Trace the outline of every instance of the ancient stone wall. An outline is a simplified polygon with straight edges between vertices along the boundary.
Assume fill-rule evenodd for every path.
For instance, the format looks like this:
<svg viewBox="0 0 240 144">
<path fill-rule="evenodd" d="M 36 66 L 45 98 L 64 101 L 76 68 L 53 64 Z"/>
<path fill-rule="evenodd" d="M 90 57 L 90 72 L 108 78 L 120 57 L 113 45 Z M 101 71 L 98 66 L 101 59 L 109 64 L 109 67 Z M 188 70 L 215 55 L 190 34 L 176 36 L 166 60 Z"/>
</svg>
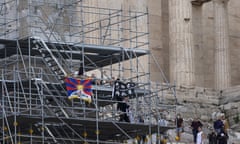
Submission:
<svg viewBox="0 0 240 144">
<path fill-rule="evenodd" d="M 239 109 L 240 101 L 240 86 L 236 86 L 224 90 L 220 92 L 220 108 L 225 112 L 227 117 L 228 117 L 231 128 L 239 131 L 240 129 L 240 125 L 239 127 L 240 121 L 240 107 Z"/>
<path fill-rule="evenodd" d="M 164 101 L 168 104 L 176 104 L 177 108 L 177 113 L 179 113 L 185 118 L 186 122 L 190 122 L 193 118 L 197 116 L 198 117 L 204 122 L 206 122 L 206 128 L 208 127 L 212 127 L 212 123 L 216 118 L 218 113 L 224 113 L 229 122 L 229 123 L 231 130 L 238 131 L 240 130 L 239 124 L 240 122 L 240 107 L 239 109 L 240 101 L 240 86 L 236 86 L 220 91 L 216 91 L 213 89 L 208 89 L 200 87 L 194 87 L 190 88 L 182 87 L 177 87 L 176 89 L 176 93 L 177 103 L 175 103 L 175 97 L 172 96 L 172 91 L 165 91 L 163 95 Z"/>
<path fill-rule="evenodd" d="M 176 103 L 175 98 L 172 94 L 172 91 L 167 91 L 163 94 L 164 96 L 164 102 L 168 103 L 169 104 L 175 104 L 177 105 L 177 111 L 178 113 L 182 113 L 183 116 L 187 118 L 192 118 L 196 116 L 202 117 L 202 119 L 207 121 L 211 120 L 211 114 L 214 112 L 219 111 L 219 93 L 212 89 L 208 89 L 200 87 L 195 87 L 189 88 L 183 87 L 179 87 L 177 88 L 176 89 L 176 95 L 177 103 Z"/>
</svg>

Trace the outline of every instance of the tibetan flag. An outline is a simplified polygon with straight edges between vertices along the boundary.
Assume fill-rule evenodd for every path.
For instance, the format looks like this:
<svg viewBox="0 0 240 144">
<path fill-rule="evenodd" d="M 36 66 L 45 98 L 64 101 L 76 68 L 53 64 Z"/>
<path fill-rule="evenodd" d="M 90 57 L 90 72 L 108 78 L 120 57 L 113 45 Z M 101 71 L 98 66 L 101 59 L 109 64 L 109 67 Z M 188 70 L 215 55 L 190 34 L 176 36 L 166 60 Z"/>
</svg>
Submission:
<svg viewBox="0 0 240 144">
<path fill-rule="evenodd" d="M 70 99 L 74 99 L 76 98 L 81 99 L 90 103 L 91 102 L 92 90 L 92 79 L 83 79 L 83 80 L 75 78 L 67 77 L 66 79 L 65 77 L 65 82 L 67 90 L 69 100 Z"/>
</svg>

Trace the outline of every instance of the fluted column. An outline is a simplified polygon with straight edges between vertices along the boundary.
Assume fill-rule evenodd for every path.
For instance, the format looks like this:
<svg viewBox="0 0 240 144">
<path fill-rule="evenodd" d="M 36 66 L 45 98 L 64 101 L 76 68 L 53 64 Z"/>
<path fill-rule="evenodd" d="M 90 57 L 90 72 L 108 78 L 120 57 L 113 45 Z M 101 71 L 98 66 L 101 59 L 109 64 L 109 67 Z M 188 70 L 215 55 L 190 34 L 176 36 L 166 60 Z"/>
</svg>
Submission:
<svg viewBox="0 0 240 144">
<path fill-rule="evenodd" d="M 228 24 L 228 19 L 227 8 L 227 4 L 229 0 L 213 0 L 214 7 L 215 25 L 214 24 L 215 28 L 215 88 L 219 90 L 226 88 L 228 88 L 230 85 L 230 70 L 229 51 L 229 43 Z"/>
<path fill-rule="evenodd" d="M 193 34 L 192 33 L 192 7 L 191 0 L 169 0 L 169 18 L 170 22 L 169 26 L 170 44 L 169 42 L 170 50 L 170 78 L 171 82 L 176 82 L 177 85 L 185 85 L 190 86 L 195 85 L 195 80 L 194 59 Z"/>
</svg>

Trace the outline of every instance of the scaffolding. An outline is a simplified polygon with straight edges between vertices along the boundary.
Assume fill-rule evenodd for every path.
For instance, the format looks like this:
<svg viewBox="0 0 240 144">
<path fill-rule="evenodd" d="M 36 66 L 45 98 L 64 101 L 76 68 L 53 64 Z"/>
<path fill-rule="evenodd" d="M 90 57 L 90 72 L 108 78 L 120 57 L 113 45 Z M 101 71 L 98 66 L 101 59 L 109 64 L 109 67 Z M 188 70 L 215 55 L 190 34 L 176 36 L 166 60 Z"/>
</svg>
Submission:
<svg viewBox="0 0 240 144">
<path fill-rule="evenodd" d="M 64 144 L 85 143 L 123 143 L 139 141 L 140 137 L 144 135 L 148 137 L 148 142 L 155 141 L 160 143 L 160 136 L 169 129 L 174 127 L 174 121 L 170 121 L 168 126 L 163 126 L 159 124 L 159 120 L 163 117 L 175 112 L 175 106 L 164 104 L 161 96 L 164 91 L 172 90 L 172 86 L 160 84 L 154 84 L 150 80 L 150 59 L 151 55 L 148 46 L 148 12 L 139 12 L 121 9 L 102 8 L 93 6 L 82 0 L 54 0 L 50 1 L 40 0 L 31 0 L 27 1 L 15 0 L 4 0 L 0 2 L 0 43 L 1 97 L 0 102 L 1 112 L 0 141 L 4 144 L 13 143 L 18 144 L 29 143 L 33 144 L 54 143 Z M 75 72 L 80 68 L 85 77 L 95 73 L 102 84 L 92 86 L 93 93 L 92 98 L 92 103 L 87 103 L 80 99 L 69 100 L 64 80 L 67 77 L 73 77 Z M 113 94 L 114 85 L 107 82 L 111 80 L 116 80 L 116 78 L 125 83 L 129 82 L 134 83 L 134 93 L 130 98 L 131 114 L 132 122 L 119 122 L 119 117 L 120 113 L 117 107 L 118 100 Z M 142 117 L 145 123 L 139 122 L 139 117 Z M 155 135 L 155 140 L 153 140 L 153 135 Z"/>
</svg>

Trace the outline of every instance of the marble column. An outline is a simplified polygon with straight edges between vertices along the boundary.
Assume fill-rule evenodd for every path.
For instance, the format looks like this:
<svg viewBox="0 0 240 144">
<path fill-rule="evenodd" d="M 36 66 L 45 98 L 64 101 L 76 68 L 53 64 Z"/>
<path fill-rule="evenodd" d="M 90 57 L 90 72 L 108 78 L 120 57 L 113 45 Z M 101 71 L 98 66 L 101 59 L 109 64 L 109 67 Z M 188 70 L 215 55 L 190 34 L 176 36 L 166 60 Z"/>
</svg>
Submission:
<svg viewBox="0 0 240 144">
<path fill-rule="evenodd" d="M 230 75 L 230 70 L 229 51 L 229 42 L 228 25 L 228 21 L 227 4 L 229 0 L 213 0 L 214 10 L 214 18 L 215 38 L 215 88 L 218 90 L 224 89 L 229 87 L 230 85 L 231 80 Z"/>
<path fill-rule="evenodd" d="M 171 83 L 176 82 L 176 85 L 192 86 L 195 85 L 195 78 L 194 57 L 193 37 L 192 30 L 192 7 L 191 0 L 169 0 L 169 27 L 170 43 L 169 42 L 170 49 L 170 79 Z"/>
</svg>

